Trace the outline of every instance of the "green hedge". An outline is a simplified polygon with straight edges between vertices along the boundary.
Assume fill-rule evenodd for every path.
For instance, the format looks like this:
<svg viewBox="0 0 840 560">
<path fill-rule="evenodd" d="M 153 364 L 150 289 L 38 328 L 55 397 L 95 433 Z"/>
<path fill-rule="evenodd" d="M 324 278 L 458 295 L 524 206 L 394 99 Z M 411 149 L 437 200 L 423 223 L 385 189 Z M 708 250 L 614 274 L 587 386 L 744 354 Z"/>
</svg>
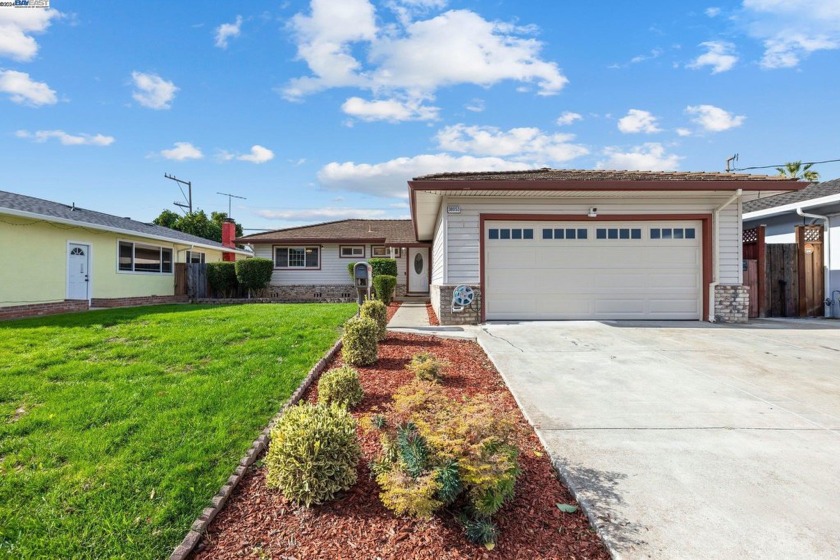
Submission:
<svg viewBox="0 0 840 560">
<path fill-rule="evenodd" d="M 381 274 L 377 276 L 374 276 L 373 285 L 374 290 L 378 299 L 387 306 L 389 305 L 393 297 L 396 284 L 396 277 L 391 275 Z"/>
<path fill-rule="evenodd" d="M 238 285 L 236 270 L 236 266 L 234 262 L 215 262 L 207 264 L 207 276 L 210 287 L 215 296 L 227 298 L 232 297 L 236 292 Z"/>
<path fill-rule="evenodd" d="M 252 258 L 235 262 L 237 280 L 239 281 L 240 285 L 250 291 L 257 291 L 266 287 L 270 280 L 273 270 L 274 264 L 271 259 L 259 258 Z"/>
<path fill-rule="evenodd" d="M 379 275 L 388 275 L 396 277 L 397 275 L 397 264 L 396 259 L 384 258 L 372 258 L 367 261 L 371 265 L 374 279 Z"/>
</svg>

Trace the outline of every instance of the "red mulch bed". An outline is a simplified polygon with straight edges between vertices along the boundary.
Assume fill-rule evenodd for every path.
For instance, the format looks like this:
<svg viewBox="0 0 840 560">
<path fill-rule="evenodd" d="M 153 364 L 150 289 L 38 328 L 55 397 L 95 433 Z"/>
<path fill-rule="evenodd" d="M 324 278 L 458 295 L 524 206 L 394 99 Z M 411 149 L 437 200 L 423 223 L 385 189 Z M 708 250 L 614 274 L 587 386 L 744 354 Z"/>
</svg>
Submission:
<svg viewBox="0 0 840 560">
<path fill-rule="evenodd" d="M 439 326 L 440 323 L 436 314 L 431 304 L 432 303 L 427 303 L 426 308 L 430 325 L 433 326 Z"/>
<path fill-rule="evenodd" d="M 573 498 L 557 479 L 547 455 L 496 371 L 482 350 L 473 342 L 391 332 L 380 345 L 378 362 L 375 367 L 358 368 L 366 396 L 354 413 L 357 417 L 390 403 L 392 392 L 413 379 L 405 367 L 414 353 L 428 351 L 449 362 L 443 384 L 450 396 L 495 394 L 518 422 L 517 436 L 522 473 L 517 483 L 516 497 L 495 516 L 499 529 L 498 544 L 493 552 L 469 543 L 463 535 L 460 525 L 447 513 L 439 513 L 429 521 L 396 517 L 380 504 L 376 482 L 371 479 L 367 464 L 378 452 L 377 434 L 359 432 L 363 451 L 357 485 L 333 502 L 308 509 L 297 507 L 285 500 L 280 492 L 266 487 L 264 470 L 259 460 L 247 473 L 224 509 L 214 521 L 199 546 L 195 558 L 360 559 L 590 559 L 607 560 L 609 555 L 581 512 L 566 514 L 559 511 L 556 503 L 574 503 Z M 317 389 L 314 385 L 305 397 L 312 402 L 316 399 Z M 331 366 L 342 364 L 339 355 Z"/>
</svg>

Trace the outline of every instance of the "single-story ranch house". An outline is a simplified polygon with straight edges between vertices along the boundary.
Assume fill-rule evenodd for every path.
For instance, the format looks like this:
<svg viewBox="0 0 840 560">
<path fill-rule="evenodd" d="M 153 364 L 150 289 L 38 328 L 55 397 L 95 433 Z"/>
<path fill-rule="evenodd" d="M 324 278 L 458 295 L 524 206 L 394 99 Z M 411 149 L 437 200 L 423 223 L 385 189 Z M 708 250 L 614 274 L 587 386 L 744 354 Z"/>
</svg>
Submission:
<svg viewBox="0 0 840 560">
<path fill-rule="evenodd" d="M 234 247 L 234 223 L 226 224 L 227 245 L 162 227 L 77 207 L 0 190 L 0 244 L 7 264 L 0 268 L 0 319 L 113 306 L 171 302 L 178 299 L 175 295 L 174 263 L 232 260 L 251 255 Z"/>
<path fill-rule="evenodd" d="M 743 207 L 743 221 L 745 229 L 753 228 L 761 225 L 765 226 L 765 243 L 769 245 L 774 244 L 796 244 L 795 227 L 805 225 L 818 225 L 823 227 L 825 249 L 823 253 L 825 276 L 824 290 L 825 298 L 830 300 L 831 305 L 825 308 L 825 315 L 840 317 L 840 178 L 835 180 L 812 184 L 801 190 L 758 199 L 745 203 Z"/>
<path fill-rule="evenodd" d="M 638 319 L 744 321 L 748 311 L 748 289 L 743 286 L 741 247 L 742 203 L 759 197 L 803 189 L 807 184 L 787 178 L 729 173 L 685 172 L 656 172 L 544 169 L 518 172 L 448 173 L 419 177 L 408 183 L 412 221 L 382 220 L 350 220 L 250 235 L 236 241 L 254 245 L 256 255 L 274 259 L 275 272 L 271 283 L 276 297 L 298 299 L 354 297 L 353 288 L 344 263 L 388 254 L 392 247 L 397 249 L 402 292 L 428 294 L 442 324 L 463 324 L 494 320 L 573 319 Z M 468 307 L 452 305 L 453 290 L 460 286 L 470 287 L 476 296 Z"/>
</svg>

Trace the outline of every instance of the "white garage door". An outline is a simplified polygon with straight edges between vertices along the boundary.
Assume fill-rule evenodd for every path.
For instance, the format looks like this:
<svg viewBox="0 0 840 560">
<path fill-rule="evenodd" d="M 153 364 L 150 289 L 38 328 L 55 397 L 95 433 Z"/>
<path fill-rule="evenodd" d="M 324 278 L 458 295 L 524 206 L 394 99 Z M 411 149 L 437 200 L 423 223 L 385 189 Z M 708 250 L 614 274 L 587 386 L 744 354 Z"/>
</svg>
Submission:
<svg viewBox="0 0 840 560">
<path fill-rule="evenodd" d="M 700 221 L 616 222 L 486 221 L 484 233 L 485 304 L 487 320 L 544 319 L 700 319 L 702 311 L 702 238 Z"/>
</svg>

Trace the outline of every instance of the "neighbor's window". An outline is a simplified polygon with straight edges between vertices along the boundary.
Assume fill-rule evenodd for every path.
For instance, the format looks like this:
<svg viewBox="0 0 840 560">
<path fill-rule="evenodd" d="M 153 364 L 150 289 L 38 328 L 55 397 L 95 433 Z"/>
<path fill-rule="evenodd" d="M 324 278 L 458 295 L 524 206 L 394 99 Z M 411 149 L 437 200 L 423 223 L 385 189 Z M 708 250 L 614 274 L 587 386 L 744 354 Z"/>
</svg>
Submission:
<svg viewBox="0 0 840 560">
<path fill-rule="evenodd" d="M 365 250 L 364 246 L 340 246 L 340 257 L 345 258 L 352 258 L 356 257 L 360 258 L 364 258 L 365 254 Z"/>
<path fill-rule="evenodd" d="M 201 252 L 193 251 L 186 251 L 186 257 L 185 262 L 191 264 L 205 264 L 205 253 Z"/>
<path fill-rule="evenodd" d="M 275 268 L 306 269 L 316 269 L 320 268 L 320 247 L 315 246 L 313 247 L 275 247 Z"/>
<path fill-rule="evenodd" d="M 161 273 L 172 273 L 172 249 L 149 245 L 120 241 L 118 250 L 119 252 L 118 267 L 119 271 L 128 272 Z"/>
<path fill-rule="evenodd" d="M 393 249 L 393 258 L 401 258 L 402 254 L 402 248 L 398 247 L 372 246 L 371 248 L 372 258 L 391 258 L 391 252 Z"/>
</svg>

